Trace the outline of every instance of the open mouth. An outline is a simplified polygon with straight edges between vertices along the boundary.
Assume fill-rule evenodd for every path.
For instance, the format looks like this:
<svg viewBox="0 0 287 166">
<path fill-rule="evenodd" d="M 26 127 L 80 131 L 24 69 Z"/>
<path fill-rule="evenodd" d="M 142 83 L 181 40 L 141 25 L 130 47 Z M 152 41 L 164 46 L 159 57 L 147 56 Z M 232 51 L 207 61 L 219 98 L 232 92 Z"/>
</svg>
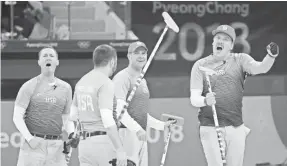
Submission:
<svg viewBox="0 0 287 166">
<path fill-rule="evenodd" d="M 216 50 L 221 51 L 223 50 L 223 47 L 222 46 L 218 46 L 217 45 Z"/>
<path fill-rule="evenodd" d="M 51 63 L 47 63 L 46 66 L 46 67 L 50 67 L 51 65 Z"/>
</svg>

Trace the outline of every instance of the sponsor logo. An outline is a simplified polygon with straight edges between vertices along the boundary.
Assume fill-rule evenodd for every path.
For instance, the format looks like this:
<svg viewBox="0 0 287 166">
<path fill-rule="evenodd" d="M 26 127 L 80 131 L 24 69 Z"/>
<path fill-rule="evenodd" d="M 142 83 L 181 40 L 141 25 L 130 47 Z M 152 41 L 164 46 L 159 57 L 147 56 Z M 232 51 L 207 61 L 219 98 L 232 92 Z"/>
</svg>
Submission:
<svg viewBox="0 0 287 166">
<path fill-rule="evenodd" d="M 43 43 L 43 42 L 34 43 L 28 42 L 27 44 L 26 42 L 26 47 L 31 48 L 35 48 L 50 47 L 58 47 L 58 43 L 54 42 Z"/>
</svg>

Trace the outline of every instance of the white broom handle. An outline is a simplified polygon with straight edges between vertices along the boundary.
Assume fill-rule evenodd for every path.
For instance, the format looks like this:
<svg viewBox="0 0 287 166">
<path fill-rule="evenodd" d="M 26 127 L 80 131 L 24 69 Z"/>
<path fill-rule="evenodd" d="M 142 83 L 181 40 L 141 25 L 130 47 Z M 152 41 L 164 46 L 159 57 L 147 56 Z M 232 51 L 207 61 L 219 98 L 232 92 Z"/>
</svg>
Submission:
<svg viewBox="0 0 287 166">
<path fill-rule="evenodd" d="M 162 157 L 160 166 L 163 166 L 165 162 L 167 152 L 168 148 L 171 135 L 171 131 L 169 127 L 169 132 L 166 140 L 165 143 L 163 156 Z"/>
</svg>

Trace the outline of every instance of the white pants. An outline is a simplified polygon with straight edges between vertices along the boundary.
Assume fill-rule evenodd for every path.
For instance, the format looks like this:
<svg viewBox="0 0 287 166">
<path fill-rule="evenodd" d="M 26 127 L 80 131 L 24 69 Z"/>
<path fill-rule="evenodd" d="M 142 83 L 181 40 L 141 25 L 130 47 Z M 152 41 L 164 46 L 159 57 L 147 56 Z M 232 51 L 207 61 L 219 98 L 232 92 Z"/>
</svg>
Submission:
<svg viewBox="0 0 287 166">
<path fill-rule="evenodd" d="M 96 136 L 88 137 L 85 140 L 81 139 L 79 143 L 78 150 L 79 148 L 79 158 L 80 166 L 110 166 L 112 165 L 108 162 L 115 158 L 116 158 L 116 153 L 111 141 L 107 135 L 100 135 Z"/>
<path fill-rule="evenodd" d="M 25 140 L 24 142 L 20 148 L 17 166 L 67 166 L 67 164 L 64 153 L 62 153 L 63 149 L 63 141 L 61 140 L 48 140 L 42 139 L 42 140 L 38 147 L 34 148 L 36 149 L 31 148 L 29 144 Z"/>
<path fill-rule="evenodd" d="M 227 166 L 243 166 L 243 162 L 245 149 L 245 144 L 246 138 L 250 131 L 251 130 L 244 125 L 242 125 L 238 127 L 229 126 L 221 128 L 222 129 L 225 146 L 226 158 Z M 200 137 L 203 148 L 208 165 L 209 166 L 221 166 L 223 165 L 221 157 L 217 135 L 216 131 L 214 127 L 204 126 L 200 126 Z"/>
<path fill-rule="evenodd" d="M 124 148 L 126 151 L 128 158 L 134 162 L 135 162 L 136 166 L 148 166 L 148 153 L 147 142 L 145 141 L 139 141 L 137 136 L 135 132 L 133 132 L 126 128 L 120 128 L 119 130 L 119 134 L 123 144 Z"/>
</svg>

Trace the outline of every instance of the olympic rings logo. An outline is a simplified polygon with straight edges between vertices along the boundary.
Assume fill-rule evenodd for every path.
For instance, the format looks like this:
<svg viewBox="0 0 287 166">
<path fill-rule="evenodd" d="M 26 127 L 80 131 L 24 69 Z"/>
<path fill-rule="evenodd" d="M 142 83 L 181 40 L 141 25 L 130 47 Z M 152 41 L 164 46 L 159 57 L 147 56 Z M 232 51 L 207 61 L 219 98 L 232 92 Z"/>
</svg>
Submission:
<svg viewBox="0 0 287 166">
<path fill-rule="evenodd" d="M 77 46 L 78 44 L 79 48 L 84 49 L 86 49 L 90 47 L 91 45 L 90 41 L 79 41 L 78 43 L 77 41 Z"/>
</svg>

